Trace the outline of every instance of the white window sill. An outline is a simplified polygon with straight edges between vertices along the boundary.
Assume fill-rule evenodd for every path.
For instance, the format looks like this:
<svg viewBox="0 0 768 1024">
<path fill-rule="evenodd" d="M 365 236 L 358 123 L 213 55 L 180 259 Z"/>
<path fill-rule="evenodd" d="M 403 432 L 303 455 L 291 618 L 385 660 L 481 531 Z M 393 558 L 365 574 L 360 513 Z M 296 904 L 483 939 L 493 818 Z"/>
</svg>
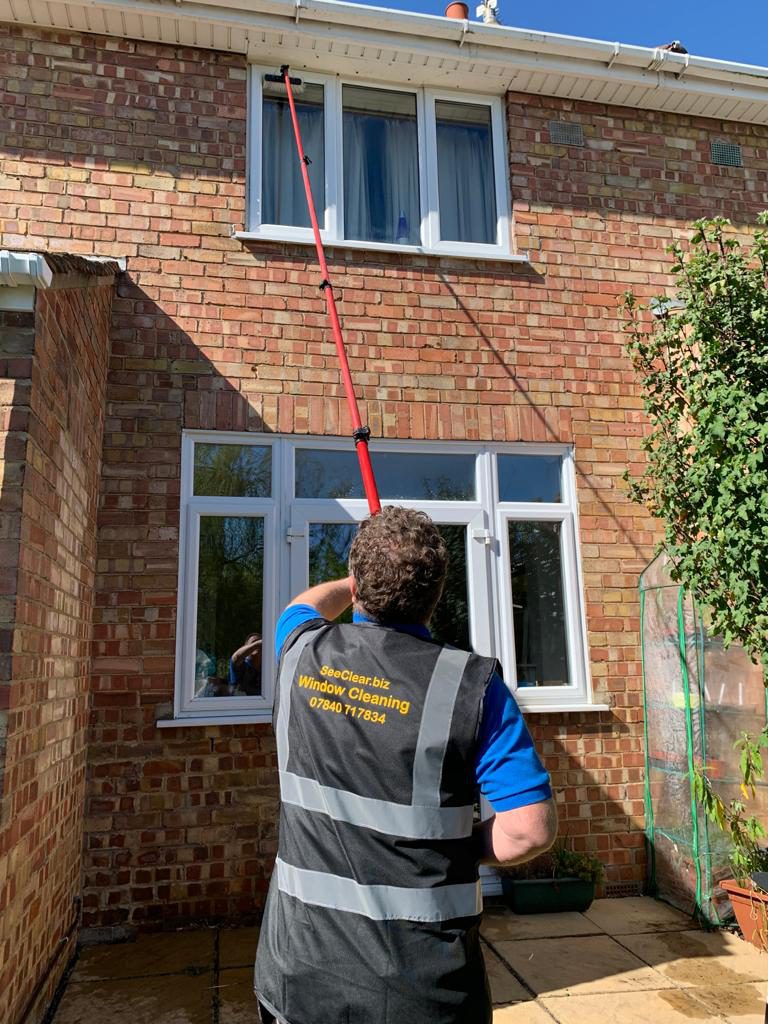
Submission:
<svg viewBox="0 0 768 1024">
<path fill-rule="evenodd" d="M 218 714 L 189 716 L 169 719 L 159 719 L 154 723 L 160 729 L 232 725 L 239 725 L 272 724 L 272 712 L 268 710 L 263 711 L 255 711 L 249 714 L 233 715 L 224 715 Z"/>
<path fill-rule="evenodd" d="M 326 249 L 336 248 L 376 252 L 386 252 L 428 256 L 434 258 L 453 258 L 523 264 L 531 263 L 528 251 L 512 253 L 500 251 L 495 252 L 491 249 L 475 251 L 460 246 L 430 249 L 419 246 L 403 245 L 353 240 L 324 240 L 323 244 Z M 303 237 L 287 237 L 259 232 L 242 231 L 233 233 L 233 237 L 238 241 L 305 245 L 314 246 L 314 239 Z"/>
<path fill-rule="evenodd" d="M 534 704 L 526 704 L 518 700 L 518 705 L 524 714 L 539 713 L 558 713 L 556 714 L 571 712 L 600 712 L 612 710 L 611 705 L 606 704 L 586 703 Z"/>
</svg>

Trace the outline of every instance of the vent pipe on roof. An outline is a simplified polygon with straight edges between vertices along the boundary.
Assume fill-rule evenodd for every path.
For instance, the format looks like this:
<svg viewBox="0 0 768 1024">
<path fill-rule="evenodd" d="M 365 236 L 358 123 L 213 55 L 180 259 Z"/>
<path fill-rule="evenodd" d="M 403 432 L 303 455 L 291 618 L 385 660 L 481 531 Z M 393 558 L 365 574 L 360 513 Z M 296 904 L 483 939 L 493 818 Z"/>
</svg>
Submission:
<svg viewBox="0 0 768 1024">
<path fill-rule="evenodd" d="M 476 10 L 476 17 L 481 18 L 485 24 L 489 24 L 494 25 L 499 23 L 498 18 L 498 0 L 484 0 L 478 6 Z"/>
<path fill-rule="evenodd" d="M 469 10 L 467 4 L 458 0 L 453 0 L 453 2 L 449 3 L 445 10 L 445 17 L 460 20 L 465 20 L 468 18 Z"/>
</svg>

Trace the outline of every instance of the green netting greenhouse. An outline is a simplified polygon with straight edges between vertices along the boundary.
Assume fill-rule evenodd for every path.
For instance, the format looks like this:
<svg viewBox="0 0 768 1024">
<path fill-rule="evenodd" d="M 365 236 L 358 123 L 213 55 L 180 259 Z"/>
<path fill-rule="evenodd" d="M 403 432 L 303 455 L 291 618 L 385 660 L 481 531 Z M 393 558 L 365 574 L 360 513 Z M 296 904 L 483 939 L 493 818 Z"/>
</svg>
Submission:
<svg viewBox="0 0 768 1024">
<path fill-rule="evenodd" d="M 650 890 L 668 902 L 713 924 L 722 923 L 730 907 L 717 882 L 732 875 L 728 862 L 729 846 L 723 834 L 708 821 L 695 800 L 691 776 L 695 765 L 703 765 L 718 793 L 727 801 L 739 798 L 738 756 L 733 747 L 743 732 L 758 733 L 766 723 L 766 692 L 761 671 L 736 644 L 725 650 L 721 641 L 707 630 L 707 615 L 697 608 L 681 586 L 671 579 L 667 557 L 661 554 L 645 569 L 640 580 L 641 620 L 646 738 L 646 829 L 649 851 Z M 759 787 L 756 812 L 768 818 L 768 785 Z"/>
</svg>

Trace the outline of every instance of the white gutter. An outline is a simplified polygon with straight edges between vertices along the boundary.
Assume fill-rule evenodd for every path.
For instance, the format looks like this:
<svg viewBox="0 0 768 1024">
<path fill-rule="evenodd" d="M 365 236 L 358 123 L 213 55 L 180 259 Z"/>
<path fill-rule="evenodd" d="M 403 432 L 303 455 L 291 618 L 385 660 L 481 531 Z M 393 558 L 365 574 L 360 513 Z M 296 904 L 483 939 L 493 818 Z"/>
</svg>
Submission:
<svg viewBox="0 0 768 1024">
<path fill-rule="evenodd" d="M 48 288 L 51 284 L 53 279 L 53 274 L 44 257 L 37 253 L 13 252 L 6 250 L 0 250 L 0 287 Z"/>
<path fill-rule="evenodd" d="M 224 23 L 233 27 L 274 27 L 274 17 L 284 29 L 288 21 L 300 27 L 304 23 L 313 23 L 316 33 L 318 25 L 335 26 L 344 37 L 354 25 L 358 30 L 384 31 L 411 38 L 405 48 L 412 49 L 414 43 L 432 39 L 456 43 L 457 48 L 471 44 L 479 49 L 492 48 L 530 52 L 538 56 L 574 58 L 610 66 L 620 65 L 653 72 L 661 68 L 675 74 L 695 72 L 703 76 L 746 84 L 743 79 L 751 79 L 754 86 L 768 85 L 768 68 L 704 57 L 672 53 L 661 49 L 475 22 L 343 2 L 339 0 L 258 0 L 258 6 L 248 0 L 206 0 L 202 3 L 185 0 L 151 0 L 145 3 L 126 0 L 69 0 L 69 5 L 120 11 L 126 15 L 140 13 L 156 17 L 163 15 Z"/>
</svg>

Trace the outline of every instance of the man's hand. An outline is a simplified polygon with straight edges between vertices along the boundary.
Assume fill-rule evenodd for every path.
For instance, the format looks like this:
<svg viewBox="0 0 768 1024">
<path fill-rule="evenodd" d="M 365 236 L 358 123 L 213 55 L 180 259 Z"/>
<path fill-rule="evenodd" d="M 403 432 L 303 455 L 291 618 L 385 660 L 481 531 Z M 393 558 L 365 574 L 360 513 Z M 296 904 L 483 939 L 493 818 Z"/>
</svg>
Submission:
<svg viewBox="0 0 768 1024">
<path fill-rule="evenodd" d="M 481 843 L 481 858 L 483 863 L 510 865 L 523 863 L 547 851 L 555 841 L 557 834 L 557 814 L 553 800 L 547 800 L 498 813 L 475 828 L 475 836 Z"/>
<path fill-rule="evenodd" d="M 341 579 L 322 583 L 308 589 L 295 597 L 288 606 L 303 604 L 309 605 L 317 610 L 321 617 L 331 621 L 335 619 L 341 614 L 352 604 L 354 595 L 354 585 L 352 576 Z"/>
</svg>

